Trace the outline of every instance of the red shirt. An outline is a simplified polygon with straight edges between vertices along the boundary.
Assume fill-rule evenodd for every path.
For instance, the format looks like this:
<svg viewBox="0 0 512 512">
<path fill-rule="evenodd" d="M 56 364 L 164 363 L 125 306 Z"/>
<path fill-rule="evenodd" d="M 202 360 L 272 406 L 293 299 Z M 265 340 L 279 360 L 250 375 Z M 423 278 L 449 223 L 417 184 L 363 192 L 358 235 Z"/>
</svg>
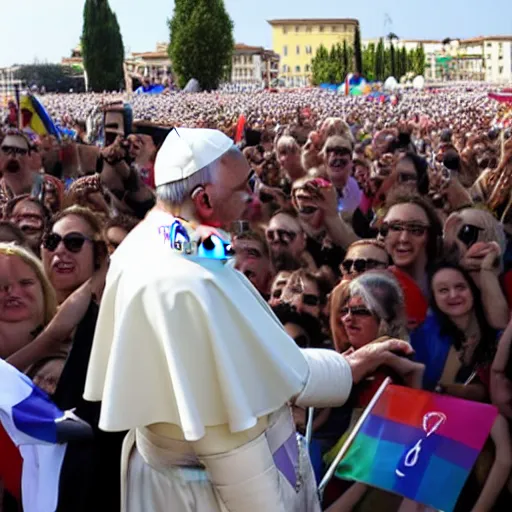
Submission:
<svg viewBox="0 0 512 512">
<path fill-rule="evenodd" d="M 392 265 L 388 270 L 393 274 L 398 281 L 403 291 L 407 317 L 408 321 L 408 329 L 410 330 L 420 325 L 425 320 L 428 309 L 428 303 L 421 290 L 414 280 L 404 272 Z"/>
</svg>

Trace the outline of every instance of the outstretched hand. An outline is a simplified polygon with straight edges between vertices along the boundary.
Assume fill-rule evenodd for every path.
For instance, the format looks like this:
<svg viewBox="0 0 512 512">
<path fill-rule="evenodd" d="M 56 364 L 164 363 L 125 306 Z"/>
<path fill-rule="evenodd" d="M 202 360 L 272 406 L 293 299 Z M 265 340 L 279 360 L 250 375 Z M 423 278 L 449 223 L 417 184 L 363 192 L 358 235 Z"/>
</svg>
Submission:
<svg viewBox="0 0 512 512">
<path fill-rule="evenodd" d="M 402 377 L 405 383 L 412 387 L 421 387 L 421 382 L 423 377 L 424 365 L 409 360 L 405 357 L 412 355 L 414 351 L 410 344 L 402 340 L 392 339 L 380 343 L 370 344 L 345 355 L 346 359 L 350 366 L 352 371 L 353 380 L 355 384 L 359 383 L 365 378 L 373 373 L 381 366 L 386 366 Z"/>
</svg>

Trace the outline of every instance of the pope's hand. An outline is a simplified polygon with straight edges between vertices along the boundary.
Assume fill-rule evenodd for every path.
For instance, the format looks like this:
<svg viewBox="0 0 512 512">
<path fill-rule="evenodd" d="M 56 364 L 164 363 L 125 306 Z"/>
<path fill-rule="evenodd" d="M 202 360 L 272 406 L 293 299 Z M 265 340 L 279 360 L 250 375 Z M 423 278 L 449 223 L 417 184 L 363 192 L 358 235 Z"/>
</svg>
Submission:
<svg viewBox="0 0 512 512">
<path fill-rule="evenodd" d="M 424 365 L 409 360 L 405 357 L 412 355 L 414 351 L 409 343 L 401 340 L 393 339 L 382 342 L 368 345 L 345 355 L 347 361 L 351 368 L 354 383 L 356 384 L 362 381 L 366 377 L 375 372 L 379 367 L 384 366 L 391 369 L 403 378 L 404 382 L 410 386 L 415 387 L 420 387 L 424 369 Z"/>
</svg>

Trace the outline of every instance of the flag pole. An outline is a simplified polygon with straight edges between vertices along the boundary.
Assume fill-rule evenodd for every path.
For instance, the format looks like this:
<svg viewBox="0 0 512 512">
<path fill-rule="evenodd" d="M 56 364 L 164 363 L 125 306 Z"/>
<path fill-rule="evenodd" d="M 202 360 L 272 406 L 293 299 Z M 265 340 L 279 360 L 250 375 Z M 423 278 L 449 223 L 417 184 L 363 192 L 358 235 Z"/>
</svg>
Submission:
<svg viewBox="0 0 512 512">
<path fill-rule="evenodd" d="M 340 449 L 336 457 L 328 469 L 319 485 L 318 490 L 321 498 L 325 489 L 325 488 L 334 475 L 334 474 L 339 463 L 346 454 L 363 423 L 370 414 L 373 408 L 383 393 L 388 384 L 391 382 L 391 378 L 387 377 L 383 382 L 373 397 L 349 435 L 346 441 Z"/>
<path fill-rule="evenodd" d="M 312 437 L 313 430 L 314 408 L 311 407 L 307 409 L 307 424 L 305 434 L 306 441 L 308 446 L 310 445 Z"/>
</svg>

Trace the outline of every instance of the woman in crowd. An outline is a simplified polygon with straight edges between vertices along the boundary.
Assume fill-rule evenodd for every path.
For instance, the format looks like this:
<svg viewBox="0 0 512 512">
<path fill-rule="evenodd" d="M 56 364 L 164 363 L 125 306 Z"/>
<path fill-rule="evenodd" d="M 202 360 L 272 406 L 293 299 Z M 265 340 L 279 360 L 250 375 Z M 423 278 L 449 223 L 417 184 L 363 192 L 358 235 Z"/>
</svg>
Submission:
<svg viewBox="0 0 512 512">
<path fill-rule="evenodd" d="M 285 134 L 284 136 L 280 137 L 276 145 L 277 157 L 282 169 L 291 182 L 292 182 L 304 176 L 305 172 L 302 166 L 301 159 L 301 151 L 300 147 L 294 138 Z"/>
<path fill-rule="evenodd" d="M 61 303 L 89 279 L 93 276 L 94 272 L 101 267 L 107 256 L 106 246 L 102 236 L 102 224 L 100 220 L 92 211 L 80 206 L 72 206 L 56 215 L 51 221 L 43 241 L 42 258 L 46 273 L 56 291 L 59 304 Z"/>
<path fill-rule="evenodd" d="M 411 334 L 411 342 L 416 352 L 416 359 L 425 365 L 423 386 L 427 389 L 469 400 L 482 401 L 489 401 L 490 369 L 497 345 L 497 332 L 489 324 L 486 318 L 479 290 L 466 270 L 459 266 L 451 263 L 439 263 L 432 272 L 431 283 L 431 304 L 432 312 L 424 323 Z M 490 435 L 496 447 L 496 456 L 485 485 L 480 485 L 481 495 L 473 496 L 473 500 L 479 499 L 473 510 L 491 510 L 507 480 L 512 466 L 511 444 L 505 419 L 500 415 Z M 463 492 L 461 499 L 467 508 L 468 492 Z"/>
<path fill-rule="evenodd" d="M 22 230 L 31 249 L 34 253 L 39 256 L 43 234 L 50 217 L 50 213 L 44 205 L 37 199 L 27 194 L 24 194 L 11 199 L 6 205 L 3 216 Z"/>
<path fill-rule="evenodd" d="M 480 208 L 465 208 L 450 215 L 444 224 L 444 243 L 446 255 L 453 261 L 458 262 L 468 272 L 480 291 L 486 316 L 490 324 L 497 329 L 503 329 L 508 323 L 510 312 L 501 283 L 501 277 L 503 270 L 503 256 L 506 246 L 506 237 L 503 227 L 490 212 Z M 508 295 L 509 290 L 505 290 Z"/>
<path fill-rule="evenodd" d="M 106 242 L 109 255 L 112 255 L 133 228 L 134 229 L 139 221 L 135 218 L 123 215 L 118 215 L 108 219 L 103 226 L 102 234 L 104 239 Z"/>
<path fill-rule="evenodd" d="M 380 235 L 384 241 L 388 253 L 392 259 L 394 265 L 391 269 L 400 280 L 412 280 L 420 289 L 426 298 L 428 295 L 428 267 L 439 255 L 442 231 L 442 227 L 437 215 L 428 202 L 419 196 L 400 196 L 391 200 L 387 206 L 383 221 L 380 230 Z"/>
<path fill-rule="evenodd" d="M 343 282 L 333 291 L 330 307 L 332 334 L 338 351 L 348 353 L 371 343 L 379 343 L 389 338 L 408 339 L 403 297 L 400 287 L 392 275 L 384 271 L 373 270 L 367 272 L 348 282 Z M 364 502 L 359 505 L 358 510 L 394 511 L 399 506 L 401 499 L 386 493 L 374 490 L 368 493 L 367 485 L 355 484 L 348 489 L 340 480 L 334 479 L 330 483 L 325 496 L 327 506 L 339 498 L 329 510 L 330 512 L 352 510 L 363 498 Z M 346 436 L 354 426 L 365 408 L 386 377 L 391 376 L 394 382 L 401 383 L 401 379 L 396 378 L 395 368 L 383 366 L 372 376 L 354 388 L 349 399 L 342 409 L 345 413 L 345 424 L 343 429 L 345 433 L 324 459 L 327 464 L 331 464 L 340 448 L 346 440 Z M 419 388 L 423 374 L 423 365 L 418 364 L 415 371 L 404 384 Z"/>
</svg>

